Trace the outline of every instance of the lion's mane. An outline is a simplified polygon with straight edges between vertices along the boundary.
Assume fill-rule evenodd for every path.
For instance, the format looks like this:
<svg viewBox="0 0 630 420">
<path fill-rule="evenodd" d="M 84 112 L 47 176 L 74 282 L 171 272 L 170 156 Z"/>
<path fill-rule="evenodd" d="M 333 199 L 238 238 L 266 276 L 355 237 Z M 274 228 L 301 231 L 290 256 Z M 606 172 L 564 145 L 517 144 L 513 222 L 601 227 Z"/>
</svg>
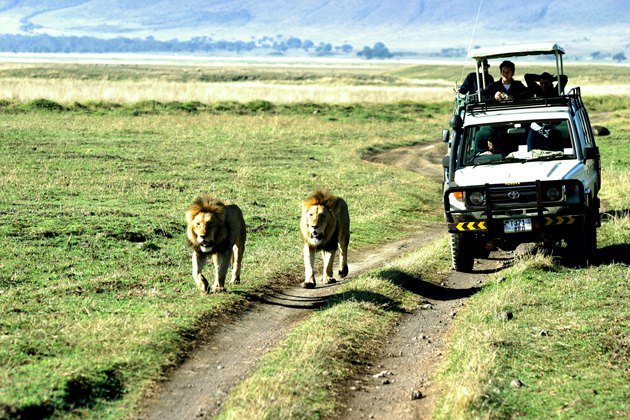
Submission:
<svg viewBox="0 0 630 420">
<path fill-rule="evenodd" d="M 200 244 L 197 238 L 195 227 L 192 222 L 195 217 L 200 213 L 211 213 L 217 216 L 216 222 L 218 225 L 216 228 L 215 244 L 213 248 L 213 252 L 219 252 L 231 246 L 230 241 L 230 228 L 229 224 L 225 223 L 225 204 L 221 201 L 209 195 L 203 194 L 195 199 L 186 212 L 186 220 L 188 225 L 187 230 L 187 244 L 197 253 L 202 253 Z"/>
<path fill-rule="evenodd" d="M 327 210 L 326 214 L 326 223 L 325 234 L 321 242 L 317 247 L 319 249 L 330 248 L 335 249 L 337 246 L 337 239 L 338 231 L 337 216 L 339 212 L 338 204 L 339 200 L 337 196 L 332 195 L 329 190 L 318 189 L 313 195 L 303 201 L 302 205 L 303 211 L 300 227 L 303 239 L 307 244 L 312 245 L 310 235 L 308 229 L 308 218 L 307 213 L 310 208 L 314 206 L 322 206 Z"/>
</svg>

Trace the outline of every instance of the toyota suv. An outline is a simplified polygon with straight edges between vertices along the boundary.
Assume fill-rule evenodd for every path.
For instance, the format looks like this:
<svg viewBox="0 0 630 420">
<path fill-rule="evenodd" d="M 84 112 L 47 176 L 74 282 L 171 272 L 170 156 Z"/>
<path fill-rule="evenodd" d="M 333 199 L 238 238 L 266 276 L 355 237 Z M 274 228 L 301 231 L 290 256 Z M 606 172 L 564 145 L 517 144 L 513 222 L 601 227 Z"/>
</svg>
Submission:
<svg viewBox="0 0 630 420">
<path fill-rule="evenodd" d="M 601 185 L 600 159 L 587 112 L 581 97 L 580 88 L 576 87 L 565 93 L 558 88 L 558 96 L 514 101 L 483 102 L 480 93 L 456 98 L 454 112 L 450 122 L 450 130 L 444 130 L 443 139 L 448 145 L 448 153 L 444 158 L 444 190 L 443 201 L 446 221 L 450 235 L 453 268 L 458 271 L 471 271 L 475 258 L 486 258 L 490 250 L 498 248 L 510 250 L 523 243 L 564 244 L 570 254 L 578 264 L 593 264 L 596 252 L 596 228 L 600 226 L 598 191 Z M 565 51 L 555 44 L 536 44 L 517 47 L 488 48 L 473 50 L 469 57 L 477 60 L 477 66 L 482 60 L 515 56 L 549 54 L 556 56 L 557 75 L 562 73 L 562 55 Z M 483 86 L 484 81 L 478 79 L 478 86 Z"/>
</svg>

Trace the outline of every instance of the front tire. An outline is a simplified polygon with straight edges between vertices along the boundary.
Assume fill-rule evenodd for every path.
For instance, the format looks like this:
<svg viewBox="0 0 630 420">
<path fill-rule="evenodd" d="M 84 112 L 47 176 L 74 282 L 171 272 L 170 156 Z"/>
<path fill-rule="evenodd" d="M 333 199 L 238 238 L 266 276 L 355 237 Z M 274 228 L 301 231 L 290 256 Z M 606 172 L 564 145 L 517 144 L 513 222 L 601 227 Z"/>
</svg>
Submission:
<svg viewBox="0 0 630 420">
<path fill-rule="evenodd" d="M 474 264 L 474 242 L 472 236 L 458 233 L 451 233 L 450 241 L 452 258 L 452 265 L 454 270 L 461 272 L 471 272 Z"/>
<path fill-rule="evenodd" d="M 592 217 L 587 216 L 584 224 L 565 240 L 567 244 L 567 249 L 569 252 L 570 258 L 574 260 L 576 266 L 585 267 L 596 264 L 597 246 L 597 235 L 595 223 Z"/>
</svg>

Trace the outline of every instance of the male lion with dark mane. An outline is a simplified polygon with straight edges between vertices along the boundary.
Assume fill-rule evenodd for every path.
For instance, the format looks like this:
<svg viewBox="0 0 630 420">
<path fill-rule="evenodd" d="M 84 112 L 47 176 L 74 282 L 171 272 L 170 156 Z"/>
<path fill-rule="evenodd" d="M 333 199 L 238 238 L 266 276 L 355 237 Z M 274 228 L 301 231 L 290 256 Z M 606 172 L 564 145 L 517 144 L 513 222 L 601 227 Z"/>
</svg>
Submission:
<svg viewBox="0 0 630 420">
<path fill-rule="evenodd" d="M 314 288 L 316 284 L 314 274 L 315 252 L 321 250 L 324 262 L 324 272 L 322 278 L 323 284 L 336 283 L 332 273 L 336 251 L 339 247 L 340 253 L 339 276 L 344 277 L 348 274 L 347 255 L 350 234 L 349 227 L 350 221 L 346 202 L 342 199 L 333 195 L 327 190 L 318 189 L 312 196 L 303 201 L 302 205 L 301 230 L 302 236 L 305 242 L 304 251 L 305 275 L 305 281 L 301 286 L 305 288 Z"/>
<path fill-rule="evenodd" d="M 232 276 L 230 284 L 240 284 L 241 265 L 246 237 L 246 227 L 242 213 L 239 207 L 233 204 L 226 204 L 208 195 L 201 195 L 196 198 L 188 209 L 185 215 L 187 223 L 187 242 L 193 251 L 192 258 L 192 275 L 197 285 L 202 291 L 207 292 L 209 286 L 205 277 L 201 273 L 206 263 L 207 257 L 211 254 L 215 268 L 215 279 L 212 289 L 213 293 L 225 291 L 224 284 L 228 268 L 232 265 Z"/>
</svg>

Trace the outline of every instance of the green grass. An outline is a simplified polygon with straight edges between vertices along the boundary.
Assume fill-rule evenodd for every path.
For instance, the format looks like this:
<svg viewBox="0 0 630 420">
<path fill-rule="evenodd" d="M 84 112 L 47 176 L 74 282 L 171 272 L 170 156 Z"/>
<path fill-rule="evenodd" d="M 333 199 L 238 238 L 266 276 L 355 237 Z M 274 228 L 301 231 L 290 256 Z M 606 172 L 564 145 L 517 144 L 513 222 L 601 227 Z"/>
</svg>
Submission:
<svg viewBox="0 0 630 420">
<path fill-rule="evenodd" d="M 80 114 L 118 114 L 135 116 L 179 113 L 225 115 L 282 115 L 286 116 L 297 115 L 302 116 L 313 114 L 314 120 L 335 121 L 339 120 L 361 122 L 369 121 L 400 122 L 426 121 L 450 111 L 452 104 L 443 102 L 425 103 L 404 100 L 389 104 L 335 104 L 304 102 L 291 104 L 275 104 L 265 100 L 255 100 L 244 103 L 229 101 L 221 101 L 210 104 L 198 102 L 180 102 L 176 101 L 162 102 L 153 100 L 130 103 L 119 103 L 100 101 L 75 102 L 65 105 L 46 99 L 36 99 L 28 102 L 14 101 L 0 102 L 0 112 L 12 114 L 36 111 L 41 112 L 56 112 Z"/>
<path fill-rule="evenodd" d="M 585 105 L 590 112 L 609 112 L 622 111 L 630 109 L 630 98 L 625 95 L 604 95 L 606 96 L 586 97 L 584 99 Z M 627 131 L 627 128 L 618 127 L 618 130 L 623 131 Z"/>
<path fill-rule="evenodd" d="M 0 244 L 0 382 L 0 415 L 118 418 L 130 415 L 143 393 L 166 367 L 179 363 L 197 332 L 219 312 L 239 307 L 251 292 L 275 285 L 281 275 L 294 275 L 298 283 L 303 272 L 299 231 L 300 202 L 318 187 L 328 187 L 349 203 L 352 221 L 351 248 L 356 249 L 405 235 L 424 223 L 441 221 L 439 186 L 417 174 L 360 160 L 364 150 L 433 140 L 447 115 L 420 113 L 390 120 L 362 115 L 375 112 L 392 113 L 387 109 L 354 107 L 337 111 L 333 119 L 325 111 L 279 114 L 270 111 L 228 112 L 181 112 L 174 110 L 140 114 L 54 110 L 43 101 L 44 107 L 0 114 L 0 233 L 4 239 Z M 203 295 L 197 290 L 191 277 L 190 252 L 185 245 L 184 212 L 196 195 L 206 191 L 242 207 L 249 232 L 243 264 L 242 284 L 221 295 Z M 406 104 L 420 110 L 420 104 Z"/>
<path fill-rule="evenodd" d="M 5 63 L 0 71 L 0 77 L 5 78 L 60 80 L 105 80 L 115 82 L 127 81 L 192 82 L 222 83 L 227 82 L 251 82 L 332 85 L 343 83 L 347 85 L 383 85 L 392 86 L 408 84 L 408 79 L 428 81 L 440 80 L 453 81 L 458 78 L 461 82 L 469 72 L 474 71 L 474 60 L 466 60 L 458 63 L 441 65 L 429 64 L 410 65 L 387 61 L 371 62 L 369 66 L 346 64 L 342 66 L 336 66 L 334 61 L 329 65 L 324 64 L 305 66 L 282 65 L 265 63 L 250 63 L 246 66 L 240 65 L 198 65 L 108 64 L 34 63 L 27 65 L 20 63 Z M 570 78 L 570 85 L 626 84 L 630 71 L 627 66 L 618 66 L 565 63 L 564 71 Z M 521 64 L 516 60 L 517 80 L 523 80 L 523 74 L 545 71 L 555 74 L 555 60 L 551 60 L 547 63 L 541 62 L 535 65 Z M 495 61 L 489 71 L 496 79 L 499 73 L 498 66 L 500 60 Z"/>
<path fill-rule="evenodd" d="M 472 299 L 457 326 L 457 332 L 452 344 L 450 358 L 443 375 L 446 391 L 436 418 L 503 418 L 515 416 L 525 418 L 626 418 L 630 413 L 629 354 L 630 314 L 627 303 L 630 298 L 630 279 L 626 263 L 609 264 L 582 270 L 566 270 L 540 258 L 525 261 L 503 274 L 507 279 L 499 283 L 493 283 Z M 495 315 L 508 310 L 514 314 L 514 320 L 498 321 Z M 516 388 L 512 383 L 516 379 L 525 385 Z"/>
</svg>

